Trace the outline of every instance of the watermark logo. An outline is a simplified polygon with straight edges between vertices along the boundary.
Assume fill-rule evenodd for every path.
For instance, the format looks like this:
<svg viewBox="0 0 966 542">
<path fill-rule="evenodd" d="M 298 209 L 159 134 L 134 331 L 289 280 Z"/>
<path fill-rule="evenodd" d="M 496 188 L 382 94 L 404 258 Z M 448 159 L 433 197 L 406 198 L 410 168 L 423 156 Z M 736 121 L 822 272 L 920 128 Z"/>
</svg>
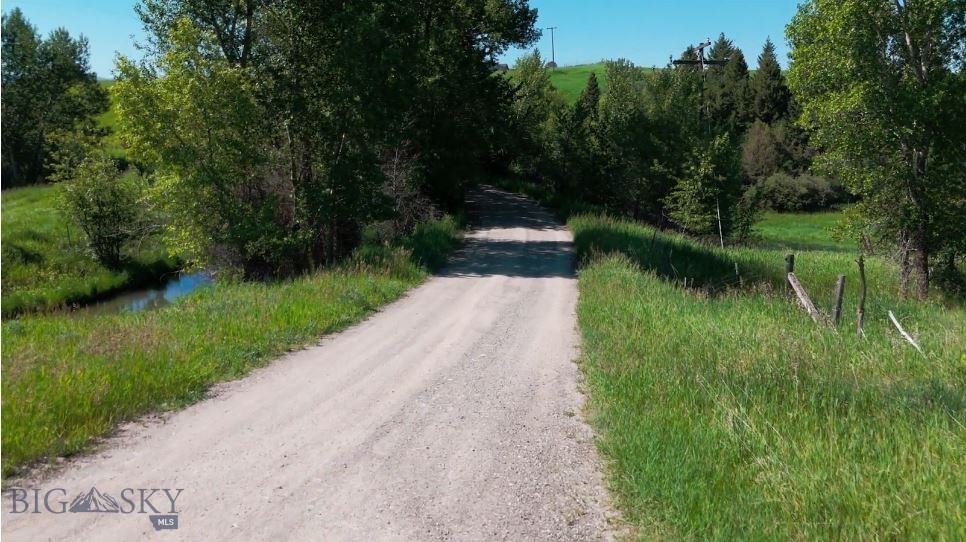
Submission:
<svg viewBox="0 0 966 542">
<path fill-rule="evenodd" d="M 10 514 L 33 514 L 48 513 L 52 514 L 77 513 L 101 513 L 125 515 L 132 514 L 147 514 L 154 530 L 169 530 L 178 529 L 179 519 L 176 503 L 182 492 L 183 488 L 124 488 L 117 494 L 120 499 L 116 499 L 110 493 L 101 491 L 94 486 L 88 490 L 80 492 L 71 500 L 66 500 L 69 493 L 65 488 L 35 489 L 12 488 L 7 491 L 10 497 Z"/>
<path fill-rule="evenodd" d="M 78 494 L 69 507 L 69 512 L 95 512 L 116 513 L 120 513 L 120 508 L 115 499 L 108 494 L 103 494 L 98 491 L 96 487 L 92 487 L 88 493 L 84 493 Z"/>
</svg>

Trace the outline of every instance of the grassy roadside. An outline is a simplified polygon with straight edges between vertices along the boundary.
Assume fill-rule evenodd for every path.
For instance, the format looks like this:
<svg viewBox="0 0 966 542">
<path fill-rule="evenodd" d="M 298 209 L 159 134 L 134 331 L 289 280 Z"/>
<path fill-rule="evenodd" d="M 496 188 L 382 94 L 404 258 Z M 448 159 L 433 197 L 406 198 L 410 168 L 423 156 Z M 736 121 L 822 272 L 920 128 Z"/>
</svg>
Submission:
<svg viewBox="0 0 966 542">
<path fill-rule="evenodd" d="M 132 257 L 128 265 L 122 270 L 112 271 L 102 266 L 87 252 L 81 230 L 67 221 L 58 209 L 56 186 L 34 186 L 7 190 L 2 193 L 2 300 L 2 316 L 8 318 L 23 313 L 48 310 L 71 304 L 95 300 L 123 290 L 155 282 L 161 276 L 174 270 L 178 263 L 168 256 L 158 239 L 148 239 Z"/>
<path fill-rule="evenodd" d="M 239 377 L 288 350 L 315 342 L 321 335 L 344 329 L 422 281 L 427 275 L 426 267 L 414 262 L 440 263 L 458 241 L 460 225 L 451 217 L 420 228 L 400 247 L 364 247 L 345 265 L 310 276 L 284 282 L 220 284 L 203 290 L 163 310 L 94 317 L 36 316 L 2 322 L 2 424 L 3 474 L 5 478 L 40 460 L 81 452 L 97 437 L 108 433 L 120 422 L 154 410 L 175 408 L 202 398 L 211 384 Z"/>
<path fill-rule="evenodd" d="M 966 314 L 962 308 L 897 300 L 891 271 L 879 260 L 869 261 L 868 338 L 860 341 L 854 335 L 855 266 L 848 252 L 800 252 L 795 263 L 801 279 L 818 304 L 827 308 L 836 273 L 847 274 L 846 312 L 838 332 L 818 327 L 780 295 L 783 250 L 749 249 L 720 252 L 634 224 L 584 215 L 569 220 L 580 258 L 578 319 L 583 338 L 583 369 L 587 378 L 590 416 L 609 467 L 609 482 L 620 507 L 640 538 L 745 540 L 908 539 L 966 539 L 966 356 Z M 903 342 L 885 318 L 892 309 L 927 352 L 924 358 Z M 744 289 L 733 288 L 734 262 L 747 278 Z M 684 291 L 679 276 L 695 277 L 698 288 Z"/>
</svg>

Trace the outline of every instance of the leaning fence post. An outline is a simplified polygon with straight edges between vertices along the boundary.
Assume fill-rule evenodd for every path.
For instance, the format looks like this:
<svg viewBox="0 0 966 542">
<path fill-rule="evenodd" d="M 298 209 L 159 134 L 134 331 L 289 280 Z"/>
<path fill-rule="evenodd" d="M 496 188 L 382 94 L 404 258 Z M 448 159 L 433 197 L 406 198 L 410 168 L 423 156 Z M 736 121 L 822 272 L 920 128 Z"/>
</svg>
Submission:
<svg viewBox="0 0 966 542">
<path fill-rule="evenodd" d="M 859 293 L 857 309 L 857 335 L 861 338 L 865 336 L 863 327 L 864 321 L 864 312 L 866 296 L 866 284 L 864 264 L 864 258 L 861 254 L 857 261 L 859 273 Z"/>
<path fill-rule="evenodd" d="M 787 277 L 789 283 L 796 294 L 801 304 L 809 315 L 815 322 L 820 324 L 823 322 L 823 318 L 821 314 L 810 299 L 802 286 L 799 282 L 794 273 L 789 273 Z"/>
<path fill-rule="evenodd" d="M 832 326 L 837 326 L 840 316 L 845 284 L 845 275 L 839 275 L 837 280 L 833 302 L 832 315 Z"/>
<path fill-rule="evenodd" d="M 785 256 L 785 275 L 787 278 L 789 274 L 794 272 L 794 254 L 789 254 Z M 786 277 L 785 286 L 785 294 L 786 298 L 791 297 L 791 287 L 789 282 Z"/>
</svg>

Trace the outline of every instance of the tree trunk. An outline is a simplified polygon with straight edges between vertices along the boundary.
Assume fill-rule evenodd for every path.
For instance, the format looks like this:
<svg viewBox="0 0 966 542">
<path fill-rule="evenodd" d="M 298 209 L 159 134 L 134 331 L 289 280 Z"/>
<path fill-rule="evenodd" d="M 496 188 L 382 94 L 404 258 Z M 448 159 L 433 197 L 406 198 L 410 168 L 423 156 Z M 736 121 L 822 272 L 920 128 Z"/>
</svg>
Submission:
<svg viewBox="0 0 966 542">
<path fill-rule="evenodd" d="M 899 289 L 901 297 L 905 299 L 908 294 L 908 285 L 911 271 L 910 260 L 910 241 L 908 233 L 905 229 L 901 229 L 898 235 L 898 261 L 900 274 L 899 277 Z"/>
<path fill-rule="evenodd" d="M 917 295 L 921 300 L 928 294 L 929 286 L 929 217 L 928 203 L 924 194 L 926 178 L 927 151 L 914 149 L 913 154 L 914 177 L 911 191 L 912 199 L 917 211 L 916 223 L 911 234 L 910 242 L 911 248 L 916 251 L 915 262 L 915 267 L 917 274 Z"/>
<path fill-rule="evenodd" d="M 915 267 L 917 274 L 917 280 L 916 289 L 917 295 L 920 299 L 924 299 L 928 293 L 929 285 L 929 255 L 927 243 L 927 228 L 925 222 L 921 221 L 917 227 L 912 239 L 912 245 L 916 252 L 915 259 Z"/>
</svg>

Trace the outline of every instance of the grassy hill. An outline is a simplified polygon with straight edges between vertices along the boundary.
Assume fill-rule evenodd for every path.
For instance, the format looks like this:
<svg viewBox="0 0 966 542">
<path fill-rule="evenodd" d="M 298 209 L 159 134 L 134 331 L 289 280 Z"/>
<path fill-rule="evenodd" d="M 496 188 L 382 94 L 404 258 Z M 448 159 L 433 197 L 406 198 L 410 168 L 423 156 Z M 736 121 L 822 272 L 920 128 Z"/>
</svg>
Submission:
<svg viewBox="0 0 966 542">
<path fill-rule="evenodd" d="M 117 120 L 115 107 L 112 101 L 108 110 L 96 117 L 97 127 L 109 129 L 110 133 L 104 138 L 104 143 L 111 155 L 116 158 L 120 158 L 125 157 L 125 152 L 115 131 Z M 102 80 L 98 82 L 105 90 L 109 90 L 114 81 L 112 80 Z"/>
<path fill-rule="evenodd" d="M 584 88 L 591 73 L 595 73 L 602 91 L 606 90 L 608 84 L 605 71 L 605 64 L 603 61 L 598 63 L 564 66 L 551 70 L 550 77 L 552 83 L 567 99 L 571 103 L 575 102 Z M 641 67 L 646 71 L 651 71 L 655 68 Z M 511 69 L 508 73 L 512 76 L 515 71 Z"/>
</svg>

